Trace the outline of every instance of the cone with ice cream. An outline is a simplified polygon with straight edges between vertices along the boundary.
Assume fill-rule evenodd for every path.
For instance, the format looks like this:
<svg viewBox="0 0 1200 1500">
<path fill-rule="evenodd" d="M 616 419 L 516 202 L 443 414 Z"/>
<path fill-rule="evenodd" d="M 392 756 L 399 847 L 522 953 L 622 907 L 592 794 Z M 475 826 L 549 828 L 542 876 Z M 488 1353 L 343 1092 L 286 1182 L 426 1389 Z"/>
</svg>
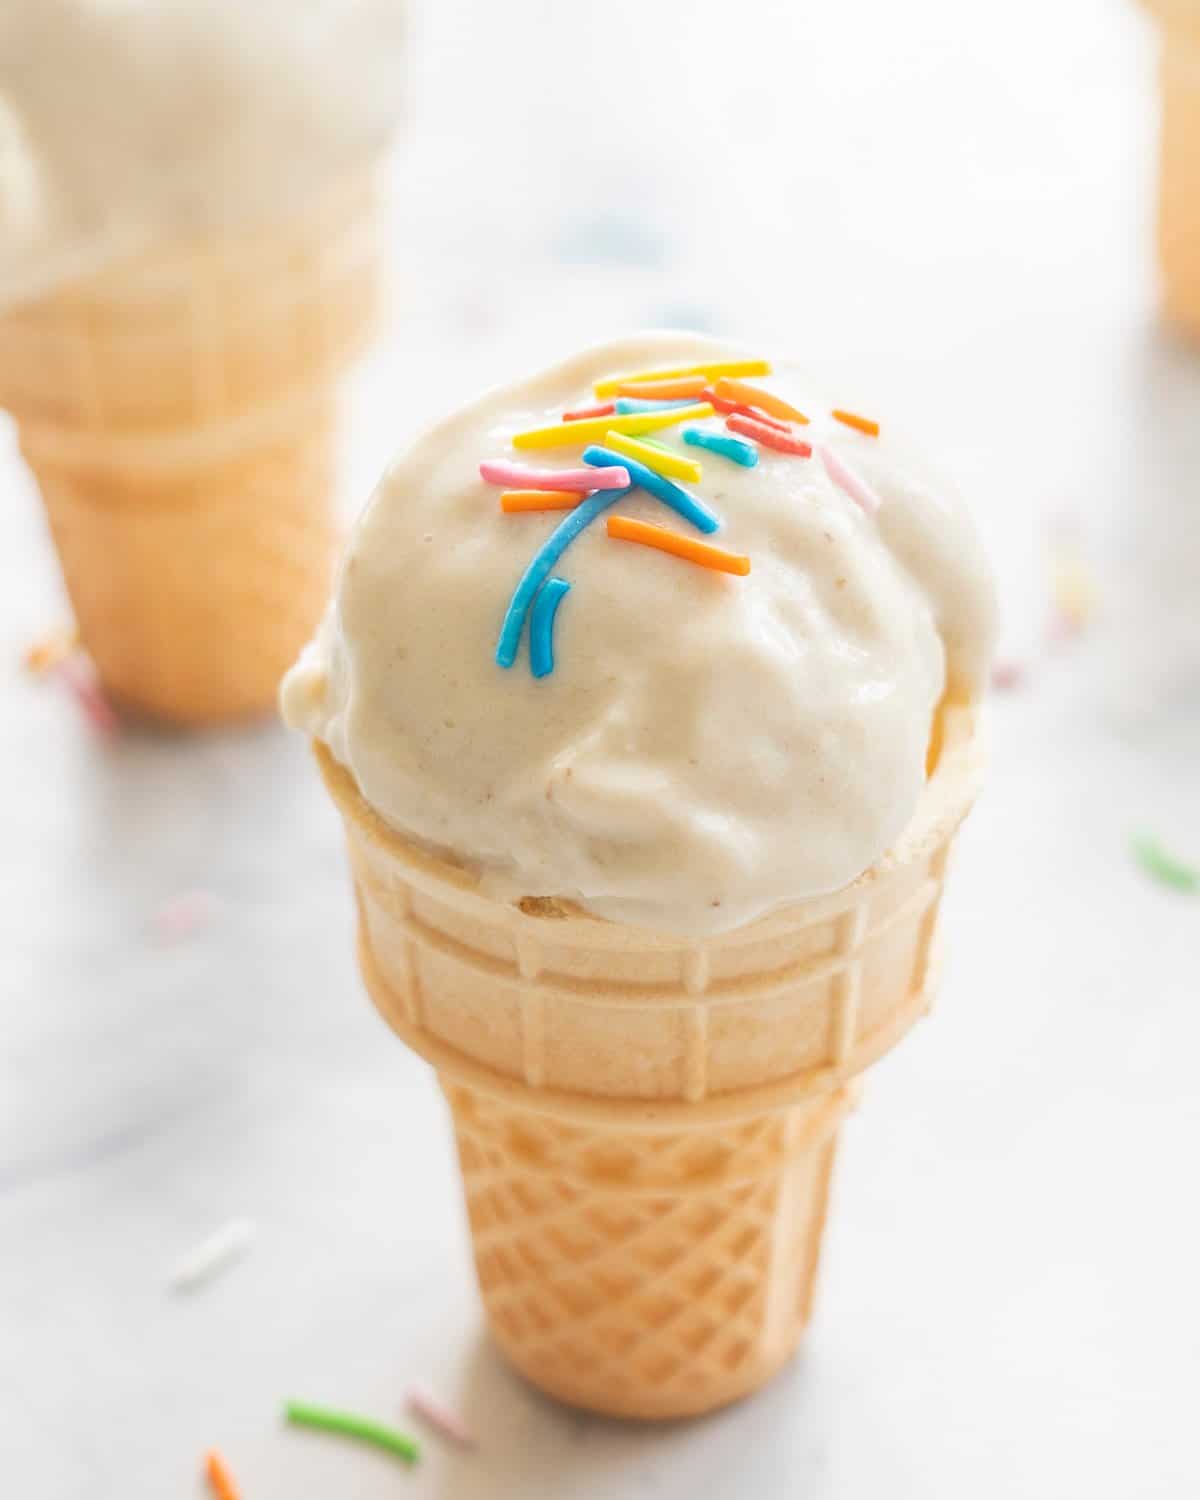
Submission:
<svg viewBox="0 0 1200 1500">
<path fill-rule="evenodd" d="M 1159 72 L 1161 112 L 1159 146 L 1158 205 L 1158 249 L 1164 307 L 1169 319 L 1192 338 L 1200 341 L 1200 4 L 1195 0 L 1145 0 L 1161 29 Z"/>
<path fill-rule="evenodd" d="M 837 1137 L 859 1073 L 897 1041 L 928 1006 L 935 974 L 937 914 L 949 848 L 979 784 L 976 702 L 991 646 L 992 590 L 970 525 L 957 502 L 887 435 L 836 417 L 791 371 L 692 336 L 656 335 L 602 347 L 474 404 L 418 438 L 390 470 L 353 534 L 323 629 L 284 685 L 285 717 L 316 739 L 323 777 L 345 822 L 359 909 L 359 960 L 382 1015 L 437 1071 L 453 1115 L 481 1290 L 491 1330 L 516 1367 L 547 1392 L 584 1407 L 647 1419 L 703 1412 L 754 1390 L 792 1354 L 811 1307 Z M 704 386 L 661 408 L 609 389 L 611 376 L 698 370 Z M 502 508 L 504 485 L 551 493 L 555 511 Z M 563 412 L 613 404 L 613 411 L 564 422 Z"/>
<path fill-rule="evenodd" d="M 334 500 L 338 381 L 376 329 L 381 305 L 379 161 L 396 107 L 379 99 L 385 69 L 395 73 L 398 42 L 391 0 L 330 12 L 320 37 L 280 4 L 110 8 L 86 0 L 20 1 L 0 24 L 24 58 L 21 73 L 0 76 L 0 404 L 15 418 L 21 451 L 37 480 L 81 637 L 108 691 L 127 707 L 180 723 L 203 723 L 268 709 L 283 671 L 314 627 L 329 587 L 335 543 Z M 355 107 L 345 108 L 361 58 L 375 46 L 374 68 Z"/>
</svg>

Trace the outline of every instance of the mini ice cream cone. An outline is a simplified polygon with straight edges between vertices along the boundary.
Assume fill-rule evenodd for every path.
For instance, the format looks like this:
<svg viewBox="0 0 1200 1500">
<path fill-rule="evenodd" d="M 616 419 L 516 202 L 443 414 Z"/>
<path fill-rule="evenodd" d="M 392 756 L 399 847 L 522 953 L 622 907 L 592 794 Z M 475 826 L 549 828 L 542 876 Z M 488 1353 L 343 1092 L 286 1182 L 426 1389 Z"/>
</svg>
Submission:
<svg viewBox="0 0 1200 1500">
<path fill-rule="evenodd" d="M 359 955 L 365 983 L 385 1020 L 436 1069 L 452 1111 L 481 1291 L 493 1335 L 515 1366 L 544 1391 L 575 1405 L 641 1419 L 698 1414 L 746 1395 L 763 1383 L 792 1355 L 810 1313 L 838 1133 L 856 1075 L 896 1043 L 930 1004 L 938 907 L 950 844 L 978 789 L 979 755 L 974 712 L 952 708 L 941 723 L 936 761 L 915 817 L 893 851 L 845 889 L 703 941 L 661 936 L 598 919 L 549 899 L 507 905 L 484 897 L 471 876 L 416 849 L 388 827 L 363 800 L 350 774 L 318 745 L 323 777 L 345 821 L 359 910 Z"/>
<path fill-rule="evenodd" d="M 17 420 L 21 450 L 37 477 L 81 636 L 110 694 L 137 710 L 182 723 L 214 721 L 270 708 L 281 674 L 311 633 L 327 596 L 335 538 L 332 514 L 336 379 L 376 325 L 379 287 L 374 181 L 368 174 L 339 185 L 290 222 L 169 245 L 12 309 L 0 319 L 0 402 Z"/>
<path fill-rule="evenodd" d="M 1160 64 L 1161 111 L 1158 204 L 1158 243 L 1165 312 L 1174 324 L 1193 337 L 1200 340 L 1200 6 L 1193 0 L 1148 0 L 1163 30 Z"/>
</svg>

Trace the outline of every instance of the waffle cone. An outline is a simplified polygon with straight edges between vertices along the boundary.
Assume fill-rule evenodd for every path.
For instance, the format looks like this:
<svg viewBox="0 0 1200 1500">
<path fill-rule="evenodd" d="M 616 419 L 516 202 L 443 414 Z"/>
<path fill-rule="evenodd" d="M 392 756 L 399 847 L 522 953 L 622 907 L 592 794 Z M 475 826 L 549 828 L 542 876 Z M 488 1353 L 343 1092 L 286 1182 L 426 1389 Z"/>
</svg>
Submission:
<svg viewBox="0 0 1200 1500">
<path fill-rule="evenodd" d="M 16 417 L 20 447 L 38 482 L 83 643 L 113 697 L 138 710 L 181 723 L 202 723 L 270 709 L 282 674 L 311 635 L 328 594 L 335 537 L 333 518 L 336 380 L 376 325 L 379 295 L 374 185 L 356 178 L 291 223 L 164 247 L 4 313 L 0 320 L 0 403 Z"/>
<path fill-rule="evenodd" d="M 469 874 L 422 853 L 386 826 L 363 801 L 350 774 L 318 746 L 323 777 L 345 821 L 359 910 L 359 958 L 367 988 L 386 1021 L 436 1068 L 452 1113 L 482 1296 L 493 1335 L 516 1367 L 543 1390 L 570 1403 L 617 1415 L 662 1418 L 702 1413 L 761 1386 L 794 1351 L 812 1303 L 839 1124 L 851 1103 L 854 1077 L 898 1040 L 930 1003 L 937 913 L 950 842 L 978 787 L 979 758 L 973 713 L 955 709 L 945 715 L 941 748 L 917 815 L 895 850 L 848 888 L 703 942 L 664 937 L 596 919 L 562 903 L 540 899 L 509 906 L 484 898 Z"/>
<path fill-rule="evenodd" d="M 1185 0 L 1157 0 L 1152 5 L 1162 23 L 1162 46 L 1160 62 L 1161 115 L 1158 202 L 1158 245 L 1164 307 L 1169 320 L 1194 339 L 1200 340 L 1200 6 Z"/>
</svg>

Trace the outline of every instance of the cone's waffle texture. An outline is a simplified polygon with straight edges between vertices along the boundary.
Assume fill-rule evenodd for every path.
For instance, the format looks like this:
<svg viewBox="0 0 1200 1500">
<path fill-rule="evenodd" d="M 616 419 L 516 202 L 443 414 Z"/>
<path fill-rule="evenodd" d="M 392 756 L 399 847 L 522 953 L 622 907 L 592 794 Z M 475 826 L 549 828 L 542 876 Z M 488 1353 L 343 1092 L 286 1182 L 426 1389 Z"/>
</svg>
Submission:
<svg viewBox="0 0 1200 1500">
<path fill-rule="evenodd" d="M 1151 8 L 1157 12 L 1162 25 L 1162 48 L 1160 65 L 1161 109 L 1158 220 L 1159 253 L 1165 309 L 1170 320 L 1192 337 L 1200 341 L 1200 5 L 1194 0 L 1152 0 Z"/>
<path fill-rule="evenodd" d="M 129 706 L 182 723 L 206 722 L 270 708 L 281 676 L 313 631 L 328 594 L 334 542 L 333 511 L 335 381 L 376 325 L 380 286 L 374 181 L 363 177 L 325 197 L 297 222 L 164 248 L 0 316 L 0 401 L 17 419 L 21 449 L 38 480 L 81 635 L 109 692 Z"/>
<path fill-rule="evenodd" d="M 940 753 L 917 815 L 897 848 L 849 888 L 704 942 L 674 939 L 608 923 L 544 898 L 509 907 L 483 898 L 469 874 L 423 854 L 390 830 L 364 803 L 350 775 L 318 746 L 322 774 L 345 820 L 360 915 L 359 954 L 366 984 L 379 1010 L 402 1037 L 435 1066 L 452 1109 L 482 1295 L 493 1334 L 516 1366 L 544 1390 L 569 1402 L 615 1414 L 649 1418 L 699 1413 L 742 1396 L 764 1382 L 794 1350 L 811 1304 L 838 1125 L 849 1103 L 852 1078 L 898 1039 L 929 1004 L 936 916 L 950 843 L 976 792 L 979 759 L 973 714 L 952 708 L 944 718 Z"/>
</svg>

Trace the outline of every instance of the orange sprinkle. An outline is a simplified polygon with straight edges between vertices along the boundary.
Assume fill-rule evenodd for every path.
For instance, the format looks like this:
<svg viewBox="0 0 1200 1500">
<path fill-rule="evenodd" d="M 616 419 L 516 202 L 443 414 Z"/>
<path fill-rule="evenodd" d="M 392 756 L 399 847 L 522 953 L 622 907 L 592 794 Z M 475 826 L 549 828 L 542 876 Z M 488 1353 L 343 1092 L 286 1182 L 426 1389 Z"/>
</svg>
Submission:
<svg viewBox="0 0 1200 1500">
<path fill-rule="evenodd" d="M 624 516 L 615 515 L 608 518 L 607 529 L 609 537 L 637 542 L 674 555 L 709 569 L 741 576 L 749 575 L 751 564 L 749 557 L 736 554 L 693 539 L 659 526 Z"/>
<path fill-rule="evenodd" d="M 50 671 L 78 649 L 80 644 L 77 628 L 72 626 L 62 628 L 31 644 L 24 653 L 23 662 L 25 669 L 33 675 L 42 676 Z"/>
<path fill-rule="evenodd" d="M 698 396 L 705 388 L 706 378 L 702 373 L 693 376 L 670 379 L 622 382 L 617 389 L 617 395 L 647 399 L 666 399 Z"/>
<path fill-rule="evenodd" d="M 222 1456 L 215 1450 L 210 1450 L 206 1456 L 205 1463 L 206 1475 L 213 1491 L 219 1500 L 241 1500 L 240 1492 Z"/>
<path fill-rule="evenodd" d="M 715 386 L 716 393 L 721 397 L 758 407 L 762 410 L 786 421 L 808 424 L 809 418 L 781 398 L 743 381 L 721 376 Z"/>
<path fill-rule="evenodd" d="M 841 409 L 835 409 L 831 412 L 834 418 L 846 425 L 856 429 L 867 435 L 878 436 L 880 431 L 879 423 L 875 421 Z"/>
<path fill-rule="evenodd" d="M 575 508 L 586 496 L 582 493 L 556 490 L 506 490 L 501 492 L 500 503 L 502 511 L 510 513 L 520 512 L 566 510 Z"/>
</svg>

